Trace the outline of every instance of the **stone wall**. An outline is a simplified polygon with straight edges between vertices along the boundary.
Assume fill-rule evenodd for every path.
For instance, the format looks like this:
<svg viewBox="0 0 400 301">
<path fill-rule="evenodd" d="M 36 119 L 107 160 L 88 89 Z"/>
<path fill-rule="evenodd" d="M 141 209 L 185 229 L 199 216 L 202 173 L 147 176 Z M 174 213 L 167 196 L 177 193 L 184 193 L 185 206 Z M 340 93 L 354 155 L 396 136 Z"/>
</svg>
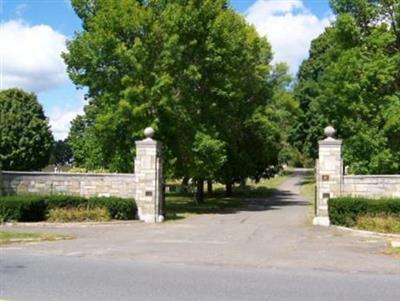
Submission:
<svg viewBox="0 0 400 301">
<path fill-rule="evenodd" d="M 68 173 L 25 172 L 18 172 L 2 171 L 0 178 L 2 181 L 1 185 L 3 194 L 29 194 L 33 193 L 38 194 L 69 194 L 87 197 L 96 196 L 112 196 L 126 198 L 135 198 L 135 174 L 102 174 Z"/>
<path fill-rule="evenodd" d="M 77 195 L 86 197 L 97 196 L 131 198 L 135 199 L 138 210 L 138 218 L 144 222 L 153 223 L 163 222 L 164 217 L 163 173 L 161 151 L 162 147 L 161 143 L 152 139 L 154 131 L 151 127 L 144 130 L 145 139 L 136 142 L 135 174 L 97 174 L 75 173 L 55 173 L 33 172 L 20 172 L 0 171 L 0 194 L 26 194 L 30 193 L 45 194 L 64 194 Z"/>
<path fill-rule="evenodd" d="M 400 197 L 400 175 L 345 175 L 343 179 L 343 186 L 342 195 L 355 196 L 362 196 L 374 198 L 385 197 Z"/>
<path fill-rule="evenodd" d="M 329 226 L 330 222 L 329 220 L 328 203 L 329 198 L 343 196 L 355 196 L 376 198 L 385 197 L 400 197 L 400 175 L 344 175 L 342 155 L 342 141 L 338 139 L 334 138 L 335 129 L 328 126 L 325 130 L 326 139 L 319 141 L 319 157 L 316 163 L 316 185 L 317 189 L 316 206 L 316 215 L 313 221 L 315 225 Z"/>
</svg>

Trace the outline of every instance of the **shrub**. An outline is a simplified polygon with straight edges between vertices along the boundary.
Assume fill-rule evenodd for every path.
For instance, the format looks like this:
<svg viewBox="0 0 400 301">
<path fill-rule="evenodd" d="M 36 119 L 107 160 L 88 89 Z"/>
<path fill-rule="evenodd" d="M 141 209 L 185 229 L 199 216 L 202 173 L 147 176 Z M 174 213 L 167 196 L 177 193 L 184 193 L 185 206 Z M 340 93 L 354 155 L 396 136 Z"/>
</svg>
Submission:
<svg viewBox="0 0 400 301">
<path fill-rule="evenodd" d="M 100 222 L 103 221 L 109 221 L 111 218 L 109 211 L 105 208 L 57 208 L 55 209 L 50 209 L 46 219 L 51 222 L 73 222 L 94 221 Z"/>
<path fill-rule="evenodd" d="M 88 199 L 79 196 L 63 195 L 53 195 L 49 196 L 42 196 L 45 201 L 47 205 L 47 209 L 49 210 L 59 208 L 70 208 L 87 207 L 88 203 Z"/>
<path fill-rule="evenodd" d="M 132 199 L 125 199 L 113 197 L 96 197 L 88 199 L 88 207 L 103 207 L 107 209 L 112 219 L 125 220 L 134 219 L 136 212 L 136 205 Z"/>
<path fill-rule="evenodd" d="M 40 221 L 45 219 L 46 207 L 45 201 L 39 197 L 35 196 L 11 196 L 9 197 L 0 197 L 0 221 L 2 222 L 11 220 L 20 221 L 24 221 L 28 222 L 32 221 Z"/>
<path fill-rule="evenodd" d="M 329 215 L 331 223 L 337 225 L 343 225 L 349 227 L 355 226 L 358 217 L 367 215 L 376 216 L 383 214 L 395 216 L 400 216 L 400 198 L 386 198 L 374 199 L 358 197 L 340 197 L 331 199 L 328 201 L 329 207 Z"/>
<path fill-rule="evenodd" d="M 110 173 L 110 170 L 106 169 L 102 169 L 88 170 L 89 169 L 73 166 L 69 171 L 69 172 L 80 173 L 98 173 L 96 174 L 105 173 Z"/>
<path fill-rule="evenodd" d="M 87 210 L 98 208 L 103 208 L 107 210 L 109 215 L 112 219 L 116 219 L 125 220 L 135 218 L 136 206 L 133 199 L 125 199 L 113 197 L 101 197 L 85 198 L 77 196 L 59 195 L 48 196 L 32 195 L 19 195 L 17 196 L 0 196 L 0 222 L 11 221 L 24 221 L 28 222 L 35 221 L 41 221 L 46 220 L 46 217 L 50 210 L 59 209 L 72 209 L 83 208 Z"/>
</svg>

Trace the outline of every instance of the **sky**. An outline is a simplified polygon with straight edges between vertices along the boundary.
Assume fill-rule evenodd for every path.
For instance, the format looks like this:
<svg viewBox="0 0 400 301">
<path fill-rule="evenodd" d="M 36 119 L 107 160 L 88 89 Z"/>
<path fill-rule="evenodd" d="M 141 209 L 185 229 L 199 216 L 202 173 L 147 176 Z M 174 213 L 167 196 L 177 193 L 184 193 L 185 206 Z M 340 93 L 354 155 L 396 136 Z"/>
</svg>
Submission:
<svg viewBox="0 0 400 301">
<path fill-rule="evenodd" d="M 0 0 L 0 90 L 15 87 L 36 93 L 50 121 L 51 128 L 56 139 L 64 139 L 68 134 L 71 120 L 78 114 L 83 112 L 85 89 L 76 89 L 66 73 L 66 67 L 60 55 L 65 49 L 66 41 L 73 38 L 74 34 L 81 31 L 81 23 L 71 7 L 70 0 Z M 324 29 L 334 19 L 327 0 L 231 0 L 232 7 L 240 13 L 244 15 L 248 22 L 254 25 L 259 33 L 267 38 L 271 44 L 274 55 L 273 63 L 280 62 L 286 62 L 289 66 L 292 74 L 296 74 L 299 66 L 303 59 L 307 58 L 310 42 L 325 30 Z"/>
</svg>

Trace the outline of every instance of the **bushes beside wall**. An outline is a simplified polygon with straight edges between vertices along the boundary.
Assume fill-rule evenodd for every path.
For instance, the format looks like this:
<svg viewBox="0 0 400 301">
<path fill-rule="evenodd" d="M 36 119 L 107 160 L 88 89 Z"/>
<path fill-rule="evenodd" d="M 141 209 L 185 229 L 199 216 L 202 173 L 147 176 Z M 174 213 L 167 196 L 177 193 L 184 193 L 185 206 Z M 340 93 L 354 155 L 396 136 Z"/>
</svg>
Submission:
<svg viewBox="0 0 400 301">
<path fill-rule="evenodd" d="M 29 222 L 46 220 L 49 210 L 61 208 L 67 209 L 71 208 L 85 208 L 87 209 L 102 208 L 106 209 L 112 219 L 126 220 L 134 218 L 136 213 L 136 206 L 134 200 L 130 199 L 125 199 L 113 197 L 101 197 L 85 198 L 77 196 L 60 195 L 56 196 L 23 195 L 16 195 L 14 196 L 0 196 L 0 221 L 24 221 Z"/>
<path fill-rule="evenodd" d="M 383 216 L 381 215 L 400 217 L 400 198 L 388 198 L 374 199 L 358 197 L 341 197 L 328 200 L 329 210 L 329 217 L 332 224 L 337 225 L 341 225 L 349 227 L 355 226 L 358 218 L 366 216 Z"/>
<path fill-rule="evenodd" d="M 109 221 L 111 218 L 109 212 L 104 208 L 94 208 L 90 209 L 82 208 L 58 208 L 49 210 L 47 217 L 47 221 L 52 222 L 83 222 L 87 221 L 102 222 Z"/>
</svg>

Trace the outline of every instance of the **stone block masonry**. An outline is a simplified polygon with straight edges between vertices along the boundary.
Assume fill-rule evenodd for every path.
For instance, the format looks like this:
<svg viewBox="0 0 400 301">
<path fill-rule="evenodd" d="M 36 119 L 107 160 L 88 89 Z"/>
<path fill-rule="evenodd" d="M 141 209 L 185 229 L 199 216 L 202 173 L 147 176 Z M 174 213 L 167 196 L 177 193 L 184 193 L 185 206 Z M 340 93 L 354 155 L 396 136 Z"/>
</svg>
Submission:
<svg viewBox="0 0 400 301">
<path fill-rule="evenodd" d="M 328 199 L 334 197 L 345 196 L 378 198 L 383 197 L 400 197 L 400 175 L 344 175 L 342 155 L 342 141 L 334 138 L 335 129 L 328 126 L 325 130 L 326 139 L 319 141 L 319 157 L 316 163 L 316 184 L 317 188 L 316 205 L 316 214 L 313 223 L 317 225 L 329 226 L 330 222 L 328 212 Z"/>
<path fill-rule="evenodd" d="M 317 160 L 316 171 L 317 194 L 316 199 L 316 216 L 313 222 L 314 224 L 327 226 L 329 225 L 328 204 L 328 198 L 340 196 L 341 194 L 343 178 L 343 162 L 341 157 L 342 147 L 342 141 L 334 138 L 335 130 L 331 127 L 327 127 L 325 130 L 326 139 L 319 141 L 319 159 Z"/>
<path fill-rule="evenodd" d="M 164 219 L 164 198 L 162 186 L 163 186 L 162 164 L 161 151 L 161 143 L 152 139 L 154 132 L 151 128 L 146 128 L 145 133 L 146 139 L 136 142 L 135 172 L 136 176 L 135 182 L 136 188 L 136 194 L 135 199 L 138 206 L 138 213 L 139 219 L 146 222 L 155 223 L 162 222 Z"/>
<path fill-rule="evenodd" d="M 101 196 L 109 197 L 111 196 L 125 198 L 135 198 L 135 174 L 102 174 L 68 173 L 23 172 L 1 171 L 2 189 L 3 194 L 42 194 L 46 195 L 61 194 L 68 194 L 86 197 Z"/>
<path fill-rule="evenodd" d="M 161 143 L 152 139 L 155 130 L 147 127 L 144 132 L 146 138 L 136 142 L 135 174 L 99 174 L 26 172 L 0 171 L 0 194 L 55 194 L 74 195 L 86 197 L 91 197 L 96 196 L 130 198 L 135 199 L 138 211 L 138 216 L 140 220 L 150 223 L 156 223 L 164 221 L 164 203 L 162 162 L 161 153 Z"/>
<path fill-rule="evenodd" d="M 400 198 L 400 175 L 345 175 L 343 179 L 343 186 L 342 195 L 355 196 L 362 196 L 374 198 L 385 197 L 395 197 Z"/>
</svg>

